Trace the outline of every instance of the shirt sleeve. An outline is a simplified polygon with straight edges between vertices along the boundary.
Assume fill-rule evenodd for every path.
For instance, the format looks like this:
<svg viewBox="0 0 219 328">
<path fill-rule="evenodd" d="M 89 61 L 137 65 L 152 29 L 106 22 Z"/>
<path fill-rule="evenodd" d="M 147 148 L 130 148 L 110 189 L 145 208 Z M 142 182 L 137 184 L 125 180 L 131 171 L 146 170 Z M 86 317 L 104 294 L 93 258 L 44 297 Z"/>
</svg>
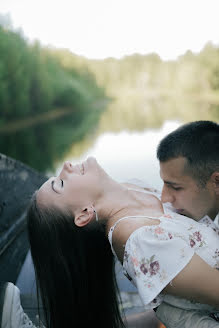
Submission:
<svg viewBox="0 0 219 328">
<path fill-rule="evenodd" d="M 163 298 L 162 291 L 177 275 L 189 262 L 194 254 L 194 249 L 192 249 L 183 233 L 172 233 L 159 225 L 155 226 L 145 226 L 138 229 L 129 237 L 126 244 L 123 263 L 124 273 L 133 283 L 137 287 L 139 295 L 146 309 L 153 308 L 161 304 Z"/>
</svg>

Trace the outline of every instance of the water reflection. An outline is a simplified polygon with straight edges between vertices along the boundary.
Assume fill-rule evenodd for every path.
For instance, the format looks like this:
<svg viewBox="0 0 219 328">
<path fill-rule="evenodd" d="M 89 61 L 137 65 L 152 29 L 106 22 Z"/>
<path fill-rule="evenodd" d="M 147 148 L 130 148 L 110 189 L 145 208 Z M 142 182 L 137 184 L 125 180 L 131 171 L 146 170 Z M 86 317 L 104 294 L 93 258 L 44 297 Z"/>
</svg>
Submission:
<svg viewBox="0 0 219 328">
<path fill-rule="evenodd" d="M 165 135 L 179 127 L 181 123 L 178 121 L 165 121 L 163 125 L 158 129 L 147 129 L 141 132 L 130 132 L 124 131 L 117 133 L 104 133 L 99 136 L 93 146 L 91 147 L 80 156 L 76 157 L 67 156 L 66 158 L 74 164 L 86 159 L 90 155 L 95 156 L 102 167 L 106 170 L 109 175 L 118 181 L 125 181 L 132 178 L 135 178 L 147 181 L 148 184 L 156 188 L 161 189 L 162 185 L 162 182 L 159 175 L 159 164 L 156 158 L 156 148 L 159 142 Z M 56 174 L 60 173 L 61 164 L 57 166 Z"/>
</svg>

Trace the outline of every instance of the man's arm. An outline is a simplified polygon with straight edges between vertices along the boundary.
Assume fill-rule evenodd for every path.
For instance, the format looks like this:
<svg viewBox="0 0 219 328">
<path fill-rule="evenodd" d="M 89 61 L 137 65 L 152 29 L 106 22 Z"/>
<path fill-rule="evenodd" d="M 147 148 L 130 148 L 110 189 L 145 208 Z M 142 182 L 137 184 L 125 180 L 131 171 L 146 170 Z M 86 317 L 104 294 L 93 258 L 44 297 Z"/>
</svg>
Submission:
<svg viewBox="0 0 219 328">
<path fill-rule="evenodd" d="M 177 296 L 201 303 L 212 305 L 214 307 L 219 309 L 219 274 L 218 270 L 214 269 L 198 256 L 199 255 L 194 254 L 191 260 L 181 272 L 173 279 L 171 283 L 166 286 L 162 292 L 163 293 L 169 294 Z"/>
</svg>

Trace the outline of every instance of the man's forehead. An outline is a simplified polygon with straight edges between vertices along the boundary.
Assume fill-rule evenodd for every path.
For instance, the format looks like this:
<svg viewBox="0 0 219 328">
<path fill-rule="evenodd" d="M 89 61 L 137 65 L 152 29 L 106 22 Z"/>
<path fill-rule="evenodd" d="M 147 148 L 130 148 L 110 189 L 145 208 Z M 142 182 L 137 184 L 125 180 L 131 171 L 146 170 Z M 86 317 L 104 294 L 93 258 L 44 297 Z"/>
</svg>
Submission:
<svg viewBox="0 0 219 328">
<path fill-rule="evenodd" d="M 160 162 L 160 174 L 162 179 L 169 182 L 174 183 L 175 181 L 175 183 L 184 181 L 185 177 L 192 179 L 185 172 L 186 159 L 183 157 L 179 157 L 177 158 L 171 159 L 167 161 L 163 162 Z"/>
</svg>

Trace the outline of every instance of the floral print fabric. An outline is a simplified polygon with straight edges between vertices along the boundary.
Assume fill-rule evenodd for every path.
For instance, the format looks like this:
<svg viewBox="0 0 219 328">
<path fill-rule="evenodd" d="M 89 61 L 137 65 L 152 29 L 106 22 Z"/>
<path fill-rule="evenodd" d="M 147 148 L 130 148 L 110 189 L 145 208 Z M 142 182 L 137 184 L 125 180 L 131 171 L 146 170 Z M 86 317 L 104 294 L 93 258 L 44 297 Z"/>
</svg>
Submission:
<svg viewBox="0 0 219 328">
<path fill-rule="evenodd" d="M 156 307 L 161 304 L 164 298 L 168 300 L 168 295 L 162 295 L 162 291 L 190 261 L 195 252 L 197 254 L 211 266 L 219 269 L 219 229 L 214 225 L 206 225 L 206 222 L 200 223 L 179 214 L 168 211 L 160 219 L 160 225 L 143 226 L 134 231 L 129 237 L 126 243 L 123 261 L 123 271 L 125 275 L 137 288 L 141 299 L 146 309 L 150 309 Z M 199 308 L 198 303 L 191 302 L 187 300 L 180 299 L 180 305 L 185 308 Z M 112 233 L 119 221 L 130 218 L 126 217 L 117 221 L 115 225 L 111 228 L 108 236 L 114 255 L 116 256 L 112 246 Z M 171 302 L 171 296 L 175 301 L 176 297 L 170 295 L 170 304 Z M 206 310 L 212 307 L 206 306 Z M 202 309 L 203 305 L 199 305 Z"/>
<path fill-rule="evenodd" d="M 136 230 L 129 238 L 126 244 L 123 263 L 124 273 L 134 284 L 137 288 L 140 296 L 146 308 L 152 308 L 158 306 L 162 301 L 164 296 L 160 293 L 188 263 L 194 254 L 196 253 L 212 266 L 219 269 L 219 254 L 218 250 L 219 244 L 219 240 L 217 235 L 213 229 L 210 229 L 203 224 L 199 224 L 191 220 L 178 215 L 174 213 L 173 216 L 164 216 L 160 218 L 160 224 L 155 226 L 144 226 Z"/>
</svg>

